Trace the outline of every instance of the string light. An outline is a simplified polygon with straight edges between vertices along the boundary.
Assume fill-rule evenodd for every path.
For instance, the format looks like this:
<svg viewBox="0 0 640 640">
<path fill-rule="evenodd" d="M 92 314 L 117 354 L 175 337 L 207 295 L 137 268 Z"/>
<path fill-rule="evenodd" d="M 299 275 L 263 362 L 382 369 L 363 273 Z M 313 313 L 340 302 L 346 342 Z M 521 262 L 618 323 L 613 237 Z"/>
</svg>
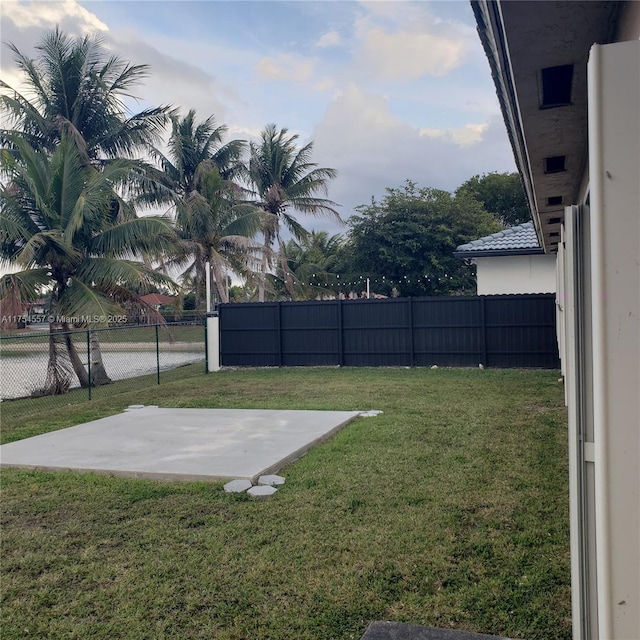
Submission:
<svg viewBox="0 0 640 640">
<path fill-rule="evenodd" d="M 338 274 L 331 274 L 327 273 L 324 281 L 317 280 L 317 274 L 312 274 L 312 278 L 316 280 L 300 281 L 302 285 L 307 286 L 325 288 L 330 288 L 333 286 L 337 286 L 342 289 L 363 286 L 365 280 L 369 280 L 370 285 L 382 284 L 383 285 L 401 285 L 414 283 L 417 284 L 437 284 L 454 280 L 455 278 L 446 273 L 441 277 L 431 277 L 426 274 L 423 276 L 413 280 L 406 275 L 389 277 L 385 275 L 384 276 L 374 277 L 364 275 L 352 276 L 352 279 L 346 280 Z M 331 283 L 332 277 L 336 279 Z"/>
</svg>

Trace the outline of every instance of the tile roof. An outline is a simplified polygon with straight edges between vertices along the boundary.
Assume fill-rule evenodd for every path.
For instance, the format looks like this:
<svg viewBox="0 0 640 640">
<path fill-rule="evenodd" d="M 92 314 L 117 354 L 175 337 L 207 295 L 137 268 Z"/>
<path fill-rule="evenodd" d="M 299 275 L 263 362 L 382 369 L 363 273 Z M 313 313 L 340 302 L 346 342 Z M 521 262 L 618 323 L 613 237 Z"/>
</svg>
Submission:
<svg viewBox="0 0 640 640">
<path fill-rule="evenodd" d="M 494 256 L 503 255 L 515 255 L 543 253 L 532 222 L 530 221 L 525 223 L 512 227 L 459 246 L 453 255 L 460 258 L 488 255 Z"/>
<path fill-rule="evenodd" d="M 169 296 L 163 294 L 157 293 L 151 293 L 143 296 L 142 295 L 140 299 L 144 302 L 149 305 L 165 305 L 173 303 L 175 301 L 175 297 Z"/>
</svg>

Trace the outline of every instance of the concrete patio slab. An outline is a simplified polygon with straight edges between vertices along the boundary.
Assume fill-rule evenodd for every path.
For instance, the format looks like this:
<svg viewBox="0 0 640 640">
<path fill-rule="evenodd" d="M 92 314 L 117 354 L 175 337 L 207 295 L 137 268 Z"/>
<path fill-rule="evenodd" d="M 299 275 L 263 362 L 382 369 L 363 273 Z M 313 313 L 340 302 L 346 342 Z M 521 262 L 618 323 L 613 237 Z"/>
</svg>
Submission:
<svg viewBox="0 0 640 640">
<path fill-rule="evenodd" d="M 169 480 L 201 480 L 210 481 L 245 478 L 255 483 L 259 476 L 275 473 L 304 454 L 312 447 L 330 437 L 357 416 L 360 412 L 220 409 L 174 409 L 151 407 L 131 408 L 120 414 L 0 446 L 0 466 L 60 470 L 86 471 L 111 475 Z"/>
</svg>

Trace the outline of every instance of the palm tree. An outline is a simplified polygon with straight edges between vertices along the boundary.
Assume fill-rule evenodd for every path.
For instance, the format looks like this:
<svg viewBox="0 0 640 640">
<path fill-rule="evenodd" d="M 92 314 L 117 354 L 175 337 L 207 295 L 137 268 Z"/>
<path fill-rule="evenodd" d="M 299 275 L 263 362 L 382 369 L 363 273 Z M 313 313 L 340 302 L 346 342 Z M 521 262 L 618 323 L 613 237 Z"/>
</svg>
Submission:
<svg viewBox="0 0 640 640">
<path fill-rule="evenodd" d="M 175 258 L 170 263 L 184 268 L 183 279 L 194 285 L 197 307 L 204 300 L 205 264 L 210 263 L 212 280 L 219 299 L 223 302 L 228 302 L 227 270 L 249 274 L 250 264 L 255 245 L 252 240 L 260 228 L 260 210 L 245 201 L 245 192 L 234 182 L 247 172 L 242 157 L 247 144 L 237 140 L 222 144 L 226 126 L 216 124 L 213 116 L 197 124 L 195 111 L 191 109 L 183 119 L 172 115 L 172 131 L 169 143 L 169 157 L 155 153 L 170 182 L 177 232 L 180 239 L 180 247 Z"/>
<path fill-rule="evenodd" d="M 307 236 L 303 237 L 301 241 L 291 240 L 283 244 L 282 249 L 284 253 L 280 262 L 285 264 L 293 282 L 294 298 L 304 300 L 313 298 L 329 291 L 335 283 L 335 269 L 338 258 L 338 253 L 342 245 L 343 236 L 337 235 L 330 236 L 326 231 L 311 231 Z M 284 282 L 284 274 L 278 269 L 279 274 Z"/>
<path fill-rule="evenodd" d="M 273 244 L 282 245 L 281 232 L 282 224 L 290 233 L 298 241 L 306 235 L 306 231 L 293 215 L 293 211 L 314 216 L 327 216 L 341 221 L 334 202 L 325 198 L 317 197 L 318 192 L 326 196 L 328 181 L 336 176 L 336 170 L 329 168 L 322 168 L 311 162 L 312 142 L 300 148 L 296 147 L 297 135 L 289 135 L 286 127 L 278 130 L 275 124 L 268 124 L 262 132 L 260 142 L 250 144 L 249 178 L 258 198 L 257 205 L 267 213 L 263 227 L 264 245 L 264 254 L 262 268 L 262 282 L 259 297 L 264 302 L 264 279 L 268 268 L 273 267 Z M 291 293 L 292 283 L 285 266 L 283 267 L 287 289 Z"/>
<path fill-rule="evenodd" d="M 63 135 L 52 155 L 33 149 L 27 141 L 18 136 L 8 138 L 18 157 L 4 149 L 0 158 L 0 174 L 4 180 L 0 192 L 0 257 L 22 267 L 22 271 L 0 278 L 0 299 L 34 300 L 44 288 L 50 291 L 51 313 L 56 318 L 50 327 L 50 349 L 46 393 L 63 393 L 70 385 L 69 362 L 83 386 L 101 383 L 93 377 L 89 380 L 68 332 L 72 324 L 107 326 L 109 316 L 126 314 L 122 304 L 143 304 L 133 291 L 173 285 L 170 279 L 135 259 L 141 254 L 168 250 L 175 234 L 168 219 L 153 217 L 120 219 L 112 207 L 114 190 L 127 180 L 132 166 L 128 160 L 115 160 L 101 171 L 86 165 L 74 141 Z"/>
<path fill-rule="evenodd" d="M 133 88 L 148 75 L 148 65 L 133 65 L 108 52 L 100 36 L 71 37 L 56 29 L 45 34 L 37 46 L 38 56 L 34 60 L 21 53 L 15 45 L 10 44 L 18 68 L 22 73 L 30 95 L 22 95 L 0 80 L 0 108 L 13 128 L 0 133 L 2 145 L 16 152 L 18 148 L 12 143 L 17 133 L 33 147 L 52 152 L 64 137 L 74 143 L 82 164 L 102 170 L 119 157 L 132 158 L 142 152 L 150 152 L 159 140 L 171 111 L 168 107 L 150 108 L 134 115 L 126 108 L 125 100 L 133 98 Z M 139 159 L 129 162 L 127 179 L 120 181 L 118 189 L 104 205 L 123 220 L 135 218 L 135 209 L 123 200 L 123 196 L 136 197 L 147 203 L 158 203 L 165 190 L 162 173 L 145 161 Z M 96 335 L 91 334 L 94 347 L 96 379 L 108 380 Z"/>
<path fill-rule="evenodd" d="M 217 169 L 212 168 L 197 178 L 198 190 L 191 194 L 188 206 L 179 208 L 176 225 L 179 242 L 179 249 L 172 263 L 184 267 L 183 278 L 193 283 L 196 295 L 196 307 L 203 300 L 206 264 L 210 264 L 213 287 L 219 300 L 224 303 L 229 302 L 228 281 L 228 272 L 233 271 L 250 278 L 259 247 L 252 239 L 260 230 L 261 214 L 253 205 L 238 201 L 236 185 L 222 179 Z"/>
<path fill-rule="evenodd" d="M 108 52 L 101 37 L 97 35 L 74 39 L 56 29 L 44 35 L 37 47 L 40 56 L 34 60 L 21 53 L 14 44 L 9 44 L 31 97 L 26 97 L 1 81 L 0 106 L 14 126 L 13 132 L 20 131 L 33 147 L 51 150 L 66 136 L 74 141 L 83 161 L 97 165 L 122 156 L 132 157 L 136 152 L 145 151 L 160 140 L 170 112 L 169 107 L 150 108 L 136 114 L 130 114 L 124 100 L 133 97 L 133 87 L 148 75 L 148 65 L 133 65 Z M 3 142 L 7 143 L 6 130 Z"/>
</svg>

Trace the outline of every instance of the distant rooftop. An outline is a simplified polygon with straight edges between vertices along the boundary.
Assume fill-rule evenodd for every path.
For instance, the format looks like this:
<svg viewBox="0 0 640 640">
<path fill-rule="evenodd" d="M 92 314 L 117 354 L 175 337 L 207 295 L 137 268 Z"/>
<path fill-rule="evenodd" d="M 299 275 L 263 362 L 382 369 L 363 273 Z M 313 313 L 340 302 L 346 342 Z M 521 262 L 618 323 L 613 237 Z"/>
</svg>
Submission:
<svg viewBox="0 0 640 640">
<path fill-rule="evenodd" d="M 169 305 L 175 301 L 175 297 L 169 296 L 163 294 L 157 293 L 152 293 L 141 296 L 141 300 L 147 304 L 152 306 L 165 305 Z"/>
<path fill-rule="evenodd" d="M 459 246 L 454 253 L 455 257 L 466 258 L 488 256 L 524 255 L 542 254 L 543 250 L 540 246 L 532 221 L 530 221 L 498 232 Z"/>
</svg>

